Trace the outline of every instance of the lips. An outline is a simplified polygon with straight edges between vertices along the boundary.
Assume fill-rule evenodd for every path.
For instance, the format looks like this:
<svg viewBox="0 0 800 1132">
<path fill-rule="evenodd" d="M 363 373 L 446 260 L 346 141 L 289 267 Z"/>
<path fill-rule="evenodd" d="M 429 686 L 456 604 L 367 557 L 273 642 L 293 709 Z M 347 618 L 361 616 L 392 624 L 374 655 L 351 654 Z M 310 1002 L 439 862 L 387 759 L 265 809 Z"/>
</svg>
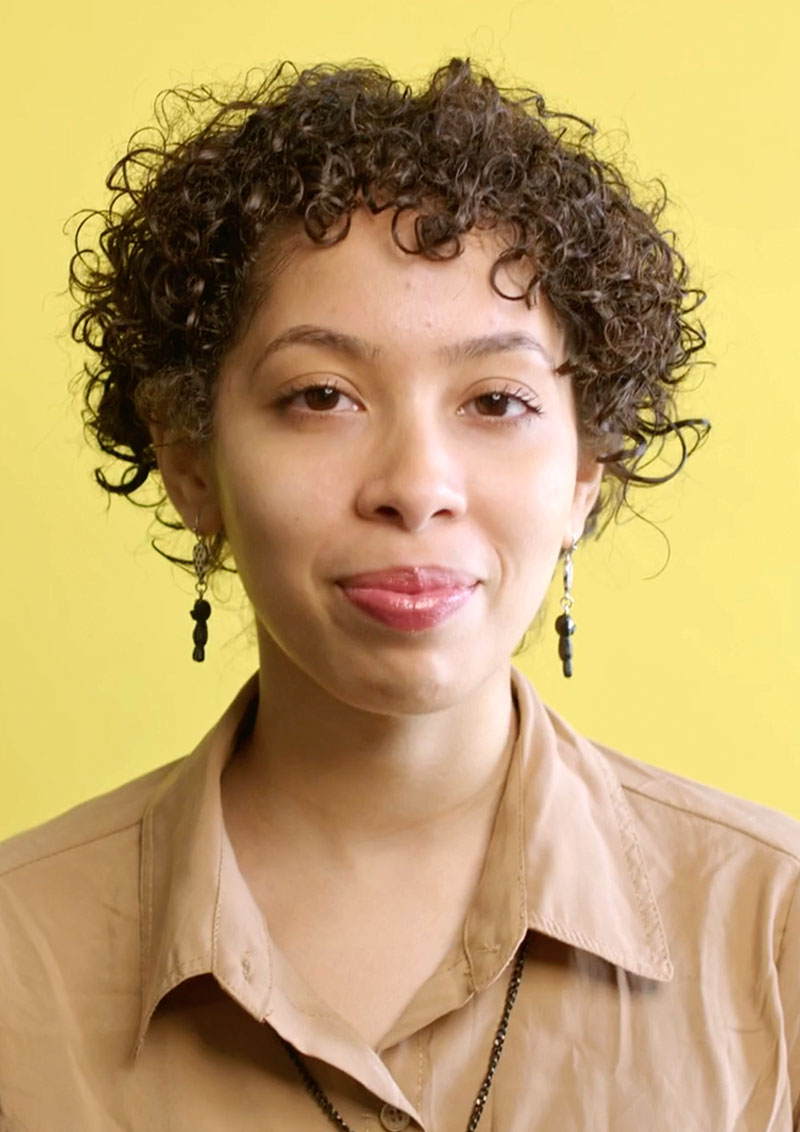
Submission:
<svg viewBox="0 0 800 1132">
<path fill-rule="evenodd" d="M 364 614 L 390 628 L 402 632 L 416 632 L 432 628 L 451 617 L 469 601 L 478 586 L 478 580 L 474 575 L 438 566 L 415 567 L 402 566 L 358 574 L 341 580 L 339 584 L 345 597 Z"/>
<path fill-rule="evenodd" d="M 478 579 L 472 574 L 439 566 L 398 566 L 379 571 L 366 572 L 341 579 L 339 584 L 346 588 L 357 588 L 391 590 L 399 593 L 418 594 L 430 590 L 454 589 L 474 586 Z"/>
</svg>

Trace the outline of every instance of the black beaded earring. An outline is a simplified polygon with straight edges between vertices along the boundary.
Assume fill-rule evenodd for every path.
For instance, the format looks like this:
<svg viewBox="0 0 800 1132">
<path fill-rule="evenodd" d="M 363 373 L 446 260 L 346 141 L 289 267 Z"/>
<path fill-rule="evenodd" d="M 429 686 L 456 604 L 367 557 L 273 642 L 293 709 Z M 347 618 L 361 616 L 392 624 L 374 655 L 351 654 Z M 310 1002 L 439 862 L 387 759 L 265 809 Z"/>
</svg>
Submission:
<svg viewBox="0 0 800 1132">
<path fill-rule="evenodd" d="M 211 606 L 205 598 L 207 587 L 207 576 L 211 560 L 211 553 L 203 537 L 199 532 L 197 521 L 193 527 L 196 541 L 193 551 L 193 564 L 197 579 L 196 586 L 197 597 L 190 614 L 192 618 L 196 623 L 193 632 L 194 647 L 192 657 L 194 661 L 202 662 L 205 657 L 205 646 L 208 640 L 208 630 L 207 623 L 211 613 Z"/>
<path fill-rule="evenodd" d="M 572 637 L 576 628 L 575 623 L 571 616 L 573 601 L 572 595 L 573 565 L 572 556 L 578 544 L 577 539 L 565 553 L 563 565 L 563 576 L 564 592 L 561 602 L 562 613 L 558 616 L 555 622 L 555 627 L 559 637 L 558 653 L 562 663 L 562 669 L 564 677 L 571 677 L 573 672 L 572 664 L 573 652 Z"/>
</svg>

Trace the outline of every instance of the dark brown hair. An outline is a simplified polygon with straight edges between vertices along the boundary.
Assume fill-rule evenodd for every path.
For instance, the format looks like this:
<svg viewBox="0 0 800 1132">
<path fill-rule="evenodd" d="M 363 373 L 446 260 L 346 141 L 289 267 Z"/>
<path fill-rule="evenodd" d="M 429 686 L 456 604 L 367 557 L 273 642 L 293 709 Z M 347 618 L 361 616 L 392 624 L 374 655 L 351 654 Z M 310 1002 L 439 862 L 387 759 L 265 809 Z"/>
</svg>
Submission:
<svg viewBox="0 0 800 1132">
<path fill-rule="evenodd" d="M 467 61 L 453 59 L 416 92 L 375 65 L 319 66 L 299 73 L 287 63 L 226 100 L 206 87 L 168 91 L 156 101 L 156 127 L 135 135 L 107 178 L 110 205 L 83 216 L 69 275 L 78 307 L 71 332 L 92 351 L 85 368 L 85 421 L 102 451 L 123 464 L 117 479 L 97 468 L 96 479 L 109 492 L 134 498 L 157 466 L 147 421 L 155 419 L 200 442 L 212 436 L 217 368 L 254 299 L 254 263 L 298 221 L 319 246 L 345 239 L 354 209 L 394 210 L 393 237 L 401 243 L 397 219 L 406 211 L 415 216 L 413 253 L 440 259 L 460 254 L 463 235 L 478 226 L 511 233 L 491 278 L 496 289 L 501 267 L 522 260 L 534 265 L 527 291 L 508 297 L 533 302 L 540 287 L 566 331 L 568 360 L 561 368 L 573 381 L 582 435 L 606 466 L 605 486 L 588 526 L 620 507 L 630 484 L 653 484 L 671 478 L 706 431 L 707 421 L 678 421 L 673 396 L 705 341 L 702 325 L 690 317 L 705 293 L 689 286 L 687 266 L 670 233 L 658 228 L 667 199 L 662 185 L 651 203 L 636 203 L 620 169 L 596 155 L 594 127 L 574 115 L 552 112 L 536 91 L 504 91 Z M 676 468 L 662 476 L 645 476 L 642 464 L 671 437 L 679 442 Z"/>
</svg>

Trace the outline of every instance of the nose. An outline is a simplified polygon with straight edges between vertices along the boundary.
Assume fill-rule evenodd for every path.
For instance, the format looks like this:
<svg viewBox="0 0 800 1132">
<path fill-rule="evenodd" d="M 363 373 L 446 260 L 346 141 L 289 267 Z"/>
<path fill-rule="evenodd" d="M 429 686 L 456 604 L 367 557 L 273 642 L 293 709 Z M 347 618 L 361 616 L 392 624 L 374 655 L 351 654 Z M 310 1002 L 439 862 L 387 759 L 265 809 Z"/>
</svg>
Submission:
<svg viewBox="0 0 800 1132">
<path fill-rule="evenodd" d="M 442 427 L 431 421 L 395 422 L 375 438 L 366 462 L 356 503 L 358 512 L 363 518 L 387 521 L 409 531 L 419 531 L 434 519 L 456 519 L 466 512 L 464 471 L 442 432 Z"/>
</svg>

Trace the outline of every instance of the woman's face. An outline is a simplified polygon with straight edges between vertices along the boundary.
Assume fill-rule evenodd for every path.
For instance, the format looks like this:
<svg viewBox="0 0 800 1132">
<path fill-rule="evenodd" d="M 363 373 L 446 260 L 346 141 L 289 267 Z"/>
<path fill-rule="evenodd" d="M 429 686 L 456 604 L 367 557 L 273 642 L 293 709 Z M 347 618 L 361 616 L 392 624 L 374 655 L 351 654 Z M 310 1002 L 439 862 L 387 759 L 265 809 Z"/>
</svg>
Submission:
<svg viewBox="0 0 800 1132">
<path fill-rule="evenodd" d="M 580 455 L 571 382 L 553 371 L 564 359 L 563 334 L 543 299 L 534 309 L 498 296 L 488 279 L 500 245 L 490 234 L 470 234 L 461 257 L 438 263 L 404 253 L 393 242 L 388 215 L 375 216 L 357 211 L 349 235 L 338 245 L 322 249 L 303 239 L 224 362 L 220 375 L 214 440 L 205 469 L 208 493 L 196 501 L 207 534 L 222 522 L 241 578 L 256 612 L 262 657 L 270 649 L 339 699 L 364 710 L 422 712 L 453 705 L 500 671 L 507 672 L 509 659 L 543 599 L 561 548 L 581 533 L 599 484 L 599 465 Z"/>
</svg>

